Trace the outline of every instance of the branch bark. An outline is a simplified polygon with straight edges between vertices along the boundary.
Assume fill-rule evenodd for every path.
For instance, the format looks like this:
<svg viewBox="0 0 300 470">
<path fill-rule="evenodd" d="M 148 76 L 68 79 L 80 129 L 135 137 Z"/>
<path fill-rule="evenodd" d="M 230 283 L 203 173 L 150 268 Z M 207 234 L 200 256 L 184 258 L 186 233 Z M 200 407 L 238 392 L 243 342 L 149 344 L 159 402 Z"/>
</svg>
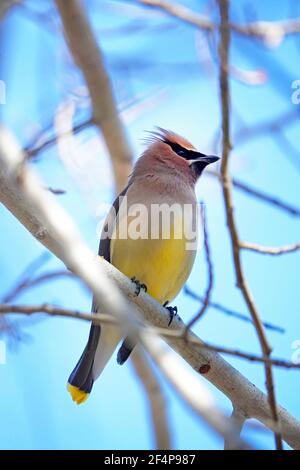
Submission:
<svg viewBox="0 0 300 470">
<path fill-rule="evenodd" d="M 111 83 L 104 66 L 104 60 L 102 52 L 97 42 L 89 21 L 85 13 L 80 0 L 67 1 L 63 0 L 55 0 L 63 23 L 64 31 L 71 52 L 84 77 L 90 93 L 93 110 L 93 121 L 101 130 L 110 155 L 116 183 L 116 189 L 118 193 L 126 186 L 128 175 L 130 174 L 132 163 L 132 153 L 128 143 L 127 138 L 120 119 L 116 110 L 116 105 Z"/>
<path fill-rule="evenodd" d="M 120 336 L 130 336 L 136 338 L 159 365 L 157 358 L 157 351 L 161 349 L 161 340 L 148 328 L 143 327 L 142 307 L 139 314 L 135 304 L 128 301 L 136 295 L 132 281 L 116 270 L 113 266 L 106 262 L 99 262 L 101 258 L 95 256 L 83 242 L 71 218 L 56 201 L 54 197 L 43 189 L 43 184 L 33 169 L 24 164 L 24 155 L 10 133 L 0 129 L 0 185 L 1 191 L 9 186 L 26 202 L 25 207 L 39 217 L 44 228 L 43 235 L 52 234 L 52 240 L 56 240 L 55 249 L 57 255 L 69 269 L 82 279 L 95 295 L 96 300 L 101 307 L 115 317 L 120 325 Z M 241 448 L 247 445 L 232 435 L 235 431 L 233 426 L 229 419 L 216 407 L 207 414 L 207 407 L 204 401 L 203 394 L 200 394 L 187 404 L 195 409 L 200 416 L 206 420 L 209 425 L 226 439 L 233 439 Z M 162 370 L 166 377 L 175 384 L 177 380 L 177 368 L 175 367 L 167 373 L 163 367 Z M 165 322 L 168 317 L 165 309 L 152 299 L 157 306 L 163 308 L 163 318 Z M 185 401 L 190 400 L 190 392 L 180 394 Z M 178 362 L 175 355 L 169 351 L 169 355 L 174 363 Z M 184 375 L 193 377 L 192 372 L 186 369 Z M 106 268 L 109 264 L 110 269 L 106 272 Z"/>
<path fill-rule="evenodd" d="M 286 36 L 300 33 L 300 18 L 293 18 L 285 21 L 258 21 L 246 24 L 228 23 L 229 30 L 240 35 L 254 37 L 263 40 L 266 45 L 275 46 L 279 45 Z M 214 23 L 207 18 L 188 8 L 178 3 L 170 2 L 163 0 L 135 0 L 140 4 L 160 10 L 186 23 L 205 31 L 213 32 L 217 27 Z"/>
<path fill-rule="evenodd" d="M 274 255 L 276 256 L 279 255 L 296 252 L 300 249 L 300 243 L 297 243 L 290 245 L 279 247 L 268 247 L 252 243 L 246 242 L 240 242 L 240 248 L 247 250 L 252 251 L 263 254 Z"/>
<path fill-rule="evenodd" d="M 187 336 L 185 330 L 170 330 L 170 328 L 157 327 L 153 327 L 154 333 L 163 337 L 167 340 L 174 342 L 183 341 L 200 349 L 206 349 L 210 351 L 219 352 L 248 360 L 252 362 L 268 363 L 281 368 L 292 369 L 300 369 L 300 364 L 283 359 L 277 358 L 270 359 L 251 353 L 247 353 L 236 349 L 215 345 L 202 341 L 196 336 Z M 19 305 L 8 303 L 4 303 L 0 305 L 0 314 L 20 314 L 25 315 L 42 314 L 44 313 L 50 316 L 58 316 L 79 319 L 99 324 L 118 324 L 116 320 L 110 315 L 102 313 L 96 314 L 87 313 L 55 306 L 45 303 L 37 305 Z"/>
<path fill-rule="evenodd" d="M 85 248 L 84 252 L 73 245 L 77 238 L 77 232 L 71 234 L 72 246 L 69 246 L 69 240 L 65 241 L 65 231 L 69 229 L 69 219 L 60 220 L 61 209 L 56 213 L 54 222 L 63 232 L 63 237 L 58 237 L 49 227 L 37 209 L 36 205 L 32 204 L 22 184 L 22 178 L 12 183 L 12 176 L 8 171 L 8 162 L 13 158 L 14 162 L 20 162 L 20 151 L 15 142 L 8 133 L 0 129 L 0 199 L 7 207 L 25 226 L 35 237 L 37 232 L 44 234 L 37 239 L 64 262 L 68 264 L 69 256 L 76 255 L 80 265 L 83 259 L 88 266 L 84 274 L 76 268 L 75 271 L 83 278 L 92 276 L 96 279 L 89 284 L 94 292 L 104 296 L 105 303 L 101 297 L 101 304 L 113 313 L 116 309 L 115 300 L 119 300 L 119 292 L 115 293 L 115 289 L 111 289 L 111 281 L 109 285 L 109 296 L 106 295 L 107 283 L 98 282 L 103 274 L 116 284 L 128 300 L 128 307 L 131 313 L 137 307 L 147 322 L 157 327 L 167 327 L 169 316 L 165 309 L 154 299 L 142 291 L 139 296 L 135 297 L 135 288 L 130 280 L 110 264 L 103 260 L 97 263 Z M 243 410 L 247 417 L 256 418 L 272 430 L 278 429 L 272 417 L 266 396 L 219 355 L 211 351 L 199 349 L 197 346 L 185 341 L 180 341 L 170 338 L 167 343 L 199 373 L 213 384 L 228 397 L 235 406 Z M 278 407 L 278 413 L 283 437 L 290 446 L 296 449 L 300 449 L 300 423 L 283 408 Z M 39 201 L 47 197 L 46 204 L 48 216 L 55 201 L 54 197 L 49 194 L 40 187 L 34 198 L 38 197 Z M 184 330 L 185 326 L 180 317 L 176 315 L 171 325 L 171 330 Z M 107 298 L 114 300 L 113 311 Z M 68 248 L 68 257 L 65 251 L 65 242 Z M 190 333 L 191 337 L 198 340 L 194 334 Z M 34 190 L 26 185 L 27 191 Z M 122 310 L 124 313 L 124 305 L 122 301 Z M 72 269 L 73 261 L 70 267 Z"/>
<path fill-rule="evenodd" d="M 222 113 L 222 149 L 221 178 L 226 215 L 232 250 L 233 260 L 236 275 L 237 285 L 241 291 L 250 313 L 257 333 L 262 351 L 265 357 L 270 357 L 272 350 L 267 339 L 255 302 L 244 275 L 241 258 L 239 237 L 234 214 L 234 208 L 232 192 L 232 182 L 228 167 L 231 148 L 230 135 L 230 92 L 228 75 L 229 65 L 230 36 L 229 23 L 229 4 L 228 0 L 218 0 L 221 20 L 220 31 L 219 56 L 220 62 L 220 89 Z M 268 399 L 273 420 L 278 424 L 278 415 L 272 368 L 271 364 L 265 363 L 265 371 Z M 277 449 L 281 451 L 282 445 L 281 436 L 279 432 L 275 432 L 275 440 Z"/>
</svg>

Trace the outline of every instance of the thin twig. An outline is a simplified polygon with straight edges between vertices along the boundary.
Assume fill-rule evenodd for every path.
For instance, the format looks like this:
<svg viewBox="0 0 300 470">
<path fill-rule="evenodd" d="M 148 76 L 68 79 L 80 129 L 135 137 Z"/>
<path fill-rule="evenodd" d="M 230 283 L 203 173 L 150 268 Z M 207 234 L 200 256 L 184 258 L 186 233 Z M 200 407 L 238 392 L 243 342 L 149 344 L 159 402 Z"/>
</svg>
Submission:
<svg viewBox="0 0 300 470">
<path fill-rule="evenodd" d="M 244 314 L 240 313 L 228 308 L 217 302 L 209 301 L 209 307 L 221 312 L 227 315 L 249 323 L 253 324 L 252 318 L 250 318 Z M 193 291 L 186 285 L 184 287 L 184 292 L 189 296 L 195 300 L 202 302 L 204 301 L 204 298 Z M 264 328 L 281 333 L 285 333 L 285 329 L 281 327 L 268 322 L 263 322 Z"/>
<path fill-rule="evenodd" d="M 202 318 L 204 314 L 210 303 L 211 296 L 213 288 L 213 266 L 211 256 L 208 233 L 206 216 L 205 212 L 205 208 L 204 204 L 201 204 L 201 214 L 203 229 L 204 242 L 206 262 L 207 268 L 208 278 L 208 282 L 204 297 L 203 304 L 200 310 L 187 324 L 186 328 L 185 335 L 192 326 Z"/>
<path fill-rule="evenodd" d="M 102 53 L 92 29 L 88 18 L 80 1 L 78 0 L 69 1 L 61 0 L 56 0 L 56 4 L 59 11 L 70 50 L 77 64 L 80 68 L 84 76 L 91 97 L 93 112 L 93 121 L 98 126 L 102 133 L 110 155 L 116 183 L 116 188 L 117 192 L 121 192 L 126 185 L 128 176 L 130 174 L 132 162 L 132 153 L 118 113 L 111 83 L 105 68 Z"/>
<path fill-rule="evenodd" d="M 255 188 L 244 182 L 235 177 L 231 178 L 231 182 L 234 188 L 239 190 L 251 196 L 276 208 L 288 213 L 288 214 L 296 217 L 300 217 L 300 207 L 293 206 L 293 205 L 286 202 L 276 196 L 271 195 L 259 189 Z M 220 178 L 220 174 L 214 171 L 208 170 L 205 174 L 216 178 Z"/>
<path fill-rule="evenodd" d="M 286 36 L 300 33 L 300 18 L 293 18 L 285 21 L 275 21 L 271 22 L 265 21 L 260 21 L 244 24 L 228 23 L 228 28 L 239 35 L 254 37 L 262 40 L 267 44 L 279 44 Z M 156 8 L 182 21 L 205 31 L 214 31 L 218 26 L 205 17 L 190 9 L 178 3 L 170 2 L 163 0 L 136 0 L 136 2 L 149 7 Z"/>
<path fill-rule="evenodd" d="M 162 0 L 135 0 L 139 3 L 149 7 L 156 8 L 165 12 L 170 16 L 174 17 L 184 22 L 201 29 L 209 32 L 214 30 L 215 26 L 210 20 L 199 14 L 195 11 L 193 11 L 186 7 L 180 4 L 172 2 L 173 3 Z"/>
<path fill-rule="evenodd" d="M 53 280 L 57 280 L 58 278 L 67 277 L 75 279 L 79 279 L 73 273 L 67 270 L 58 271 L 54 270 L 49 272 L 44 273 L 32 279 L 29 279 L 19 284 L 1 300 L 6 303 L 10 302 L 14 300 L 26 290 L 30 289 L 45 282 Z"/>
<path fill-rule="evenodd" d="M 274 256 L 291 253 L 298 251 L 300 248 L 300 243 L 297 243 L 290 245 L 279 247 L 268 247 L 253 243 L 245 242 L 241 241 L 240 244 L 240 248 L 246 250 L 252 251 L 263 254 L 272 255 L 276 255 Z"/>
<path fill-rule="evenodd" d="M 232 183 L 234 187 L 248 194 L 269 204 L 275 207 L 285 211 L 294 216 L 300 217 L 300 208 L 292 205 L 292 204 L 287 203 L 276 196 L 272 196 L 265 192 L 261 190 L 254 188 L 246 183 L 242 182 L 236 178 L 232 178 Z"/>
<path fill-rule="evenodd" d="M 55 195 L 62 195 L 66 193 L 66 191 L 62 189 L 58 188 L 49 187 L 45 188 L 50 192 Z"/>
<path fill-rule="evenodd" d="M 46 130 L 44 130 L 37 134 L 33 140 L 28 146 L 23 149 L 28 159 L 32 159 L 38 155 L 41 152 L 46 150 L 57 142 L 58 136 L 54 135 L 46 138 Z M 79 133 L 80 131 L 84 130 L 93 124 L 92 118 L 91 118 L 81 123 L 74 125 L 72 130 L 73 134 Z M 69 136 L 69 132 L 65 132 L 58 137 L 63 138 Z"/>
<path fill-rule="evenodd" d="M 25 288 L 31 280 L 34 275 L 49 259 L 51 255 L 47 252 L 44 251 L 29 263 L 18 277 L 16 281 L 14 286 L 2 297 L 2 302 L 5 303 L 11 302 L 18 294 L 21 291 Z"/>
<path fill-rule="evenodd" d="M 300 364 L 278 358 L 267 358 L 251 353 L 244 352 L 236 349 L 215 345 L 201 340 L 196 336 L 189 335 L 185 338 L 183 334 L 187 326 L 179 330 L 172 330 L 167 328 L 155 327 L 151 327 L 154 333 L 165 338 L 170 338 L 179 342 L 186 341 L 198 348 L 226 354 L 250 361 L 251 362 L 266 363 L 271 364 L 277 367 L 289 369 L 300 369 Z M 96 324 L 117 324 L 117 321 L 110 315 L 102 313 L 93 314 L 59 307 L 45 303 L 38 305 L 26 305 L 4 304 L 0 304 L 0 315 L 13 314 L 28 315 L 41 314 L 45 313 L 51 316 L 56 316 L 79 319 L 92 322 Z"/>
<path fill-rule="evenodd" d="M 229 62 L 230 32 L 228 25 L 229 21 L 229 5 L 228 0 L 218 0 L 221 19 L 220 32 L 219 54 L 220 60 L 220 87 L 222 110 L 223 149 L 221 167 L 221 179 L 228 227 L 230 235 L 235 270 L 236 274 L 237 284 L 241 291 L 251 314 L 259 340 L 264 357 L 270 357 L 272 349 L 269 344 L 258 312 L 253 298 L 244 276 L 240 253 L 239 238 L 235 221 L 232 193 L 232 185 L 228 167 L 231 146 L 230 137 L 230 96 L 229 83 L 227 71 Z M 267 391 L 270 408 L 273 420 L 278 424 L 278 416 L 273 379 L 272 368 L 270 364 L 265 363 L 265 370 Z M 278 450 L 282 449 L 282 442 L 280 433 L 276 432 L 275 435 L 276 446 Z"/>
<path fill-rule="evenodd" d="M 243 126 L 236 131 L 234 135 L 234 141 L 237 146 L 243 144 L 249 140 L 263 136 L 270 133 L 276 133 L 284 127 L 290 126 L 298 121 L 300 117 L 300 111 L 297 109 L 292 109 L 289 107 L 287 111 L 285 111 L 278 115 L 274 118 L 262 121 L 255 124 L 250 127 L 246 126 Z"/>
</svg>

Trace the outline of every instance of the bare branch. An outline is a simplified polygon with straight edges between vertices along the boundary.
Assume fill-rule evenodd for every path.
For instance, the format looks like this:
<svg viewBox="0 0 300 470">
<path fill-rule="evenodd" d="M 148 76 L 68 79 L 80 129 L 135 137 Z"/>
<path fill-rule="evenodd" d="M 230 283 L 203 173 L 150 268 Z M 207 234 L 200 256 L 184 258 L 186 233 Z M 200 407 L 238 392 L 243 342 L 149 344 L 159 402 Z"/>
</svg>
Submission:
<svg viewBox="0 0 300 470">
<path fill-rule="evenodd" d="M 230 95 L 228 75 L 227 71 L 229 62 L 230 34 L 229 25 L 229 5 L 228 0 L 218 0 L 221 18 L 219 51 L 220 65 L 220 89 L 222 109 L 222 126 L 223 138 L 222 145 L 223 149 L 221 167 L 221 179 L 226 213 L 227 223 L 230 235 L 234 265 L 236 274 L 237 284 L 241 291 L 252 317 L 264 357 L 265 356 L 269 358 L 272 350 L 269 344 L 256 306 L 252 295 L 245 279 L 243 271 L 240 253 L 239 239 L 234 214 L 234 210 L 232 194 L 232 185 L 228 167 L 231 146 L 230 137 Z M 278 414 L 273 379 L 272 368 L 270 364 L 265 363 L 265 370 L 268 399 L 274 421 L 278 424 Z M 276 446 L 278 450 L 282 449 L 282 443 L 280 433 L 276 432 L 275 435 Z"/>
<path fill-rule="evenodd" d="M 275 133 L 284 127 L 290 126 L 291 125 L 299 120 L 300 114 L 298 109 L 290 109 L 268 120 L 263 121 L 251 126 L 251 127 L 246 126 L 242 126 L 234 135 L 234 141 L 236 145 L 239 144 L 239 145 L 255 138 L 261 137 L 269 133 Z"/>
<path fill-rule="evenodd" d="M 293 205 L 286 202 L 276 196 L 271 195 L 259 189 L 253 187 L 248 184 L 241 181 L 234 176 L 231 180 L 233 187 L 259 200 L 286 212 L 291 216 L 300 217 L 300 207 L 293 206 Z M 208 170 L 205 175 L 211 176 L 216 178 L 220 178 L 219 173 L 212 171 Z"/>
<path fill-rule="evenodd" d="M 152 335 L 145 335 L 146 331 L 142 331 L 143 344 L 159 368 L 173 386 L 175 390 L 197 414 L 201 416 L 212 429 L 216 430 L 228 440 L 233 443 L 234 449 L 251 449 L 241 440 L 233 422 L 218 411 L 212 396 L 199 380 L 193 375 L 188 372 L 181 362 L 176 361 L 176 358 L 157 337 L 152 337 Z M 176 370 L 176 374 L 171 372 Z"/>
<path fill-rule="evenodd" d="M 32 159 L 35 157 L 41 152 L 49 148 L 57 142 L 58 137 L 62 138 L 66 138 L 69 136 L 69 132 L 65 132 L 58 136 L 54 135 L 47 137 L 47 130 L 43 130 L 37 134 L 33 140 L 28 146 L 23 149 L 26 154 L 28 159 Z M 87 128 L 93 124 L 92 118 L 73 126 L 72 133 L 76 134 Z"/>
<path fill-rule="evenodd" d="M 54 270 L 55 271 L 50 271 L 42 274 L 32 279 L 27 279 L 22 281 L 18 284 L 2 298 L 2 301 L 6 303 L 16 299 L 20 295 L 26 290 L 30 289 L 37 286 L 41 284 L 52 280 L 56 280 L 63 277 L 68 277 L 76 279 L 76 276 L 71 272 L 67 270 L 58 271 Z"/>
<path fill-rule="evenodd" d="M 98 45 L 89 21 L 79 0 L 68 1 L 62 0 L 56 0 L 56 4 L 62 19 L 65 33 L 71 53 L 81 70 L 86 81 L 91 97 L 93 109 L 93 121 L 99 127 L 103 134 L 111 159 L 115 177 L 117 191 L 120 192 L 125 186 L 131 169 L 132 155 L 121 121 L 116 110 L 116 105 L 109 77 L 104 66 L 102 53 Z"/>
<path fill-rule="evenodd" d="M 209 32 L 213 31 L 215 26 L 212 22 L 196 12 L 191 10 L 184 6 L 173 2 L 169 2 L 162 0 L 136 0 L 138 3 L 161 10 L 169 15 L 174 17 L 184 22 L 197 27 L 201 29 Z"/>
<path fill-rule="evenodd" d="M 300 249 L 300 243 L 297 243 L 290 245 L 279 247 L 268 247 L 252 243 L 240 241 L 240 248 L 247 250 L 252 251 L 263 254 L 274 255 L 276 256 L 279 255 L 296 252 Z"/>
<path fill-rule="evenodd" d="M 268 363 L 280 368 L 293 369 L 300 369 L 300 364 L 277 358 L 267 358 L 235 349 L 216 345 L 202 341 L 196 335 L 184 337 L 186 326 L 182 323 L 184 330 L 170 330 L 169 328 L 155 327 L 152 328 L 153 332 L 167 339 L 173 340 L 175 342 L 186 342 L 200 349 L 206 349 L 210 351 L 218 352 L 230 355 L 247 360 L 251 362 Z M 0 304 L 0 314 L 16 314 L 29 315 L 45 313 L 51 316 L 58 316 L 91 321 L 96 324 L 117 324 L 116 320 L 110 315 L 102 313 L 96 314 L 86 313 L 59 307 L 45 303 L 38 305 L 26 305 Z"/>
<path fill-rule="evenodd" d="M 2 20 L 9 11 L 13 7 L 21 5 L 22 0 L 2 0 L 0 6 L 0 19 Z"/>
<path fill-rule="evenodd" d="M 232 414 L 231 418 L 236 428 L 240 435 L 244 425 L 247 418 L 243 413 L 242 411 L 237 409 L 238 408 L 234 408 Z M 231 442 L 227 440 L 225 440 L 224 445 L 224 450 L 230 450 L 234 449 L 234 443 Z"/>
<path fill-rule="evenodd" d="M 210 304 L 210 300 L 213 287 L 213 267 L 210 250 L 206 217 L 204 204 L 202 204 L 201 216 L 202 220 L 203 228 L 204 242 L 206 261 L 207 265 L 208 277 L 208 283 L 205 294 L 202 307 L 198 313 L 189 321 L 187 325 L 185 334 L 189 331 L 196 322 L 202 318 L 207 308 Z"/>
<path fill-rule="evenodd" d="M 300 217 L 300 208 L 292 205 L 283 201 L 276 196 L 272 196 L 268 194 L 261 190 L 256 189 L 241 181 L 236 178 L 232 178 L 232 183 L 234 187 L 248 194 L 269 204 L 277 208 L 285 211 L 291 215 L 298 217 Z"/>
<path fill-rule="evenodd" d="M 233 32 L 245 36 L 254 37 L 263 40 L 266 45 L 274 46 L 278 46 L 286 36 L 300 33 L 300 18 L 294 18 L 288 20 L 275 22 L 259 21 L 242 25 L 234 23 L 228 23 L 228 28 Z M 136 0 L 137 2 L 146 6 L 156 8 L 186 23 L 205 31 L 213 32 L 217 27 L 215 24 L 205 17 L 199 14 L 195 11 L 191 10 L 180 4 L 163 0 Z"/>
<path fill-rule="evenodd" d="M 5 188 L 10 184 L 14 193 L 19 192 L 26 204 L 34 214 L 40 218 L 44 226 L 45 239 L 47 232 L 52 234 L 52 240 L 56 242 L 55 250 L 60 258 L 70 270 L 78 275 L 94 294 L 99 306 L 113 315 L 118 321 L 120 338 L 129 335 L 138 339 L 154 359 L 156 350 L 154 345 L 161 340 L 148 328 L 142 328 L 142 318 L 135 305 L 129 302 L 130 298 L 136 296 L 132 281 L 120 273 L 111 265 L 93 254 L 82 240 L 72 220 L 60 205 L 56 202 L 55 198 L 43 190 L 43 185 L 34 170 L 24 163 L 24 156 L 11 134 L 2 129 L 0 143 L 0 187 L 2 191 L 2 181 Z M 232 424 L 227 424 L 228 418 L 216 408 L 214 412 L 217 419 L 213 418 L 213 412 L 209 412 L 210 418 L 208 422 L 212 428 L 224 437 L 229 439 L 232 432 Z M 199 414 L 206 420 L 207 405 L 202 402 L 202 394 L 195 402 Z M 177 374 L 177 367 L 166 374 L 168 380 Z M 110 275 L 111 270 L 122 279 L 121 283 Z M 175 354 L 169 352 L 174 363 L 179 362 Z M 189 399 L 189 391 L 181 396 L 185 401 Z M 187 368 L 184 375 L 195 378 Z M 163 307 L 163 319 L 166 320 L 166 311 Z M 110 268 L 106 274 L 106 268 L 109 264 Z M 192 401 L 188 406 L 194 406 Z M 127 296 L 123 290 L 124 286 Z M 174 377 L 172 381 L 178 380 Z M 239 441 L 241 445 L 246 445 Z"/>
<path fill-rule="evenodd" d="M 101 296 L 101 304 L 104 310 L 114 313 L 122 325 L 127 319 L 127 311 L 131 321 L 133 311 L 138 308 L 145 320 L 157 327 L 166 327 L 169 321 L 169 314 L 157 301 L 142 291 L 139 296 L 135 296 L 135 288 L 130 280 L 109 263 L 98 257 L 98 262 L 83 244 L 71 220 L 60 207 L 54 197 L 42 189 L 32 168 L 25 168 L 19 164 L 25 159 L 11 135 L 2 130 L 0 134 L 0 199 L 19 220 L 35 235 L 38 229 L 43 235 L 38 239 L 84 280 L 95 293 L 97 297 Z M 258 419 L 273 430 L 279 428 L 272 418 L 266 396 L 219 355 L 213 352 L 198 348 L 184 341 L 176 341 L 169 339 L 168 344 L 199 373 L 211 382 L 229 398 L 235 405 L 243 410 L 247 416 Z M 278 411 L 283 437 L 291 447 L 300 449 L 300 423 L 284 409 L 279 407 Z M 180 317 L 175 316 L 169 330 L 183 330 L 185 326 Z M 114 285 L 118 287 L 126 298 L 126 305 L 120 300 L 119 292 L 115 290 Z M 123 314 L 118 316 L 118 307 Z M 16 164 L 19 170 L 16 174 Z M 195 336 L 190 332 L 191 337 Z"/>
<path fill-rule="evenodd" d="M 137 376 L 146 394 L 150 409 L 152 419 L 153 431 L 155 439 L 155 448 L 161 450 L 167 450 L 172 448 L 171 443 L 171 435 L 169 427 L 167 412 L 167 401 L 165 398 L 163 390 L 159 382 L 159 377 L 158 377 L 143 351 L 137 347 L 133 352 L 131 356 L 133 366 Z"/>
<path fill-rule="evenodd" d="M 211 301 L 209 303 L 209 307 L 221 312 L 227 315 L 249 323 L 253 324 L 252 318 L 250 318 L 244 314 L 241 313 L 228 308 L 217 302 Z M 189 296 L 195 300 L 202 302 L 204 301 L 204 298 L 193 291 L 186 285 L 184 287 L 184 292 Z M 281 327 L 268 322 L 262 322 L 265 328 L 271 330 L 276 331 L 280 333 L 284 333 L 285 329 Z"/>
</svg>

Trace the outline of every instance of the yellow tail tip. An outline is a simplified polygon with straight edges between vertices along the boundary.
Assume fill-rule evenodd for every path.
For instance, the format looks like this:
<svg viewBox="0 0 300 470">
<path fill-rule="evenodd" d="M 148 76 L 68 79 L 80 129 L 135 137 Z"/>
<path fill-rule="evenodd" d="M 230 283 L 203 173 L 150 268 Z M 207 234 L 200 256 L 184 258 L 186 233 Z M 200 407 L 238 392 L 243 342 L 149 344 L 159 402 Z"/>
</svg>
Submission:
<svg viewBox="0 0 300 470">
<path fill-rule="evenodd" d="M 72 400 L 78 404 L 80 404 L 86 401 L 89 396 L 89 393 L 87 393 L 79 389 L 79 388 L 68 383 L 67 386 L 67 388 L 70 394 L 71 394 Z"/>
</svg>

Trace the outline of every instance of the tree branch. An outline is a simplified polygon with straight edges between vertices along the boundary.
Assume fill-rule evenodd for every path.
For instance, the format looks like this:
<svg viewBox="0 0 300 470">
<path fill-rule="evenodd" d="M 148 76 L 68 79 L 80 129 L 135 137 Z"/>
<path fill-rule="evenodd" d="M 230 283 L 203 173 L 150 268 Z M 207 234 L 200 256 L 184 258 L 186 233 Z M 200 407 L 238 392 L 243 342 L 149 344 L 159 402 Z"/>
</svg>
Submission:
<svg viewBox="0 0 300 470">
<path fill-rule="evenodd" d="M 156 8 L 166 13 L 170 16 L 174 17 L 184 22 L 197 27 L 201 29 L 209 32 L 214 30 L 215 26 L 212 22 L 203 16 L 178 3 L 163 1 L 165 0 L 135 0 L 140 4 L 154 8 Z"/>
<path fill-rule="evenodd" d="M 240 248 L 246 250 L 252 251 L 263 254 L 274 255 L 279 255 L 296 252 L 300 249 L 300 243 L 296 243 L 294 244 L 281 247 L 268 247 L 252 243 L 240 241 Z"/>
<path fill-rule="evenodd" d="M 70 50 L 77 64 L 80 68 L 83 74 L 89 90 L 91 98 L 93 110 L 93 121 L 99 128 L 102 132 L 110 155 L 115 177 L 117 193 L 123 190 L 127 182 L 127 179 L 131 169 L 132 155 L 121 121 L 116 110 L 116 105 L 110 80 L 104 66 L 104 61 L 102 53 L 93 32 L 89 21 L 82 7 L 80 0 L 67 1 L 63 0 L 55 0 L 58 9 L 62 19 L 64 30 Z"/>
<path fill-rule="evenodd" d="M 237 409 L 238 408 L 234 408 L 232 414 L 231 418 L 235 426 L 239 433 L 240 435 L 241 433 L 244 425 L 247 418 L 242 411 Z M 225 440 L 224 445 L 224 450 L 230 450 L 234 449 L 234 443 L 231 442 L 227 440 Z"/>
<path fill-rule="evenodd" d="M 116 318 L 120 327 L 120 337 L 129 335 L 137 338 L 155 361 L 157 349 L 161 347 L 161 342 L 154 332 L 147 328 L 143 327 L 143 307 L 138 311 L 138 302 L 134 303 L 129 300 L 136 297 L 135 288 L 131 280 L 115 269 L 112 265 L 93 254 L 83 242 L 71 218 L 57 202 L 53 196 L 43 190 L 43 185 L 34 170 L 24 163 L 24 155 L 10 133 L 1 129 L 0 134 L 0 191 L 10 186 L 13 193 L 19 193 L 18 196 L 26 202 L 25 207 L 39 217 L 44 228 L 44 234 L 43 241 L 50 233 L 57 255 L 72 272 L 79 276 L 92 291 L 99 306 Z M 234 431 L 232 424 L 221 411 L 215 408 L 214 412 L 210 409 L 208 424 L 225 438 L 231 439 L 231 435 Z M 200 394 L 193 402 L 188 403 L 206 420 L 207 416 L 207 405 L 203 402 L 203 398 Z M 169 316 L 165 308 L 153 299 L 154 305 L 154 314 L 157 318 L 157 307 L 163 308 L 161 320 L 166 323 Z M 168 380 L 176 381 L 177 367 L 165 374 Z M 190 399 L 187 391 L 181 396 L 185 401 Z M 175 355 L 170 353 L 173 363 L 178 362 Z M 194 377 L 187 368 L 184 375 Z M 238 440 L 240 446 L 247 445 Z"/>
<path fill-rule="evenodd" d="M 253 187 L 246 183 L 245 183 L 234 177 L 230 180 L 234 188 L 238 189 L 243 192 L 268 204 L 286 212 L 291 216 L 300 217 L 300 208 L 284 201 L 276 196 L 271 195 L 259 189 Z M 212 171 L 206 171 L 206 175 L 214 177 L 219 179 L 220 177 L 219 173 Z"/>
<path fill-rule="evenodd" d="M 253 324 L 251 317 L 241 313 L 228 308 L 218 302 L 210 301 L 209 303 L 209 307 L 221 312 L 227 315 L 249 323 Z M 193 299 L 202 303 L 204 300 L 204 298 L 193 291 L 186 285 L 184 287 L 184 292 Z M 271 330 L 276 331 L 280 333 L 284 333 L 285 332 L 284 328 L 268 322 L 263 322 L 264 328 Z"/>
<path fill-rule="evenodd" d="M 236 349 L 215 345 L 202 341 L 196 336 L 185 336 L 185 330 L 170 330 L 169 328 L 157 327 L 153 327 L 153 331 L 158 335 L 175 342 L 186 342 L 200 349 L 206 349 L 210 351 L 218 352 L 230 355 L 251 361 L 251 362 L 268 363 L 281 368 L 292 369 L 300 369 L 300 364 L 277 358 L 267 358 L 251 353 L 247 353 Z M 18 305 L 5 303 L 0 305 L 0 314 L 15 314 L 30 315 L 44 313 L 50 316 L 57 316 L 84 320 L 92 322 L 96 324 L 117 324 L 117 321 L 110 315 L 102 313 L 96 314 L 81 312 L 55 306 L 45 303 L 38 305 Z"/>
<path fill-rule="evenodd" d="M 111 284 L 112 280 L 116 284 L 127 299 L 126 305 L 130 313 L 137 307 L 146 321 L 157 327 L 167 327 L 169 316 L 165 308 L 143 291 L 136 298 L 135 289 L 130 280 L 105 260 L 98 258 L 98 262 L 82 244 L 72 223 L 59 206 L 53 196 L 42 189 L 40 184 L 33 177 L 33 168 L 19 173 L 17 178 L 14 170 L 16 163 L 20 169 L 20 163 L 24 158 L 12 137 L 3 130 L 0 133 L 0 199 L 19 220 L 35 234 L 37 229 L 44 234 L 38 239 L 54 253 L 83 279 L 101 299 L 101 304 L 105 310 L 115 313 L 122 325 L 125 316 L 118 316 L 117 307 L 121 308 L 121 312 L 128 314 L 122 300 L 119 306 L 119 293 Z M 243 410 L 248 417 L 252 417 L 257 419 L 273 430 L 277 428 L 277 424 L 273 421 L 266 396 L 219 355 L 211 351 L 200 349 L 188 342 L 169 339 L 168 344 L 198 372 L 212 383 L 228 397 L 235 405 Z M 278 411 L 283 437 L 291 447 L 300 449 L 300 423 L 284 409 L 279 406 Z M 180 317 L 175 316 L 169 330 L 184 330 L 185 326 Z M 73 255 L 81 266 L 74 266 Z M 26 178 L 30 171 L 30 181 Z M 51 226 L 51 222 L 55 227 L 55 233 Z M 24 177 L 27 183 L 24 189 Z M 190 332 L 191 338 L 197 338 Z"/>
<path fill-rule="evenodd" d="M 213 287 L 213 266 L 212 262 L 209 242 L 208 235 L 207 223 L 206 219 L 205 208 L 202 204 L 201 215 L 203 227 L 204 244 L 208 276 L 208 282 L 206 290 L 203 301 L 203 304 L 199 312 L 187 323 L 185 335 L 189 329 L 191 329 L 194 324 L 202 318 L 206 310 L 210 304 L 210 300 Z"/>
<path fill-rule="evenodd" d="M 255 37 L 264 41 L 267 45 L 276 46 L 287 36 L 300 33 L 300 18 L 294 18 L 283 21 L 275 21 L 271 22 L 267 21 L 260 21 L 244 24 L 228 23 L 228 28 L 233 32 L 245 36 Z M 207 18 L 190 9 L 178 3 L 170 2 L 163 0 L 135 0 L 140 4 L 160 10 L 186 23 L 205 31 L 213 32 L 218 27 Z"/>
<path fill-rule="evenodd" d="M 221 33 L 219 47 L 220 69 L 220 88 L 222 111 L 222 128 L 223 136 L 222 147 L 221 178 L 226 214 L 228 228 L 230 235 L 231 244 L 237 283 L 251 314 L 264 356 L 269 357 L 272 350 L 268 342 L 258 311 L 251 293 L 244 276 L 241 259 L 240 252 L 239 238 L 234 215 L 234 210 L 232 194 L 232 186 L 231 179 L 228 168 L 229 158 L 231 148 L 230 135 L 230 95 L 228 75 L 229 53 L 230 43 L 229 16 L 229 5 L 228 0 L 218 0 L 221 19 L 220 32 Z M 273 378 L 272 368 L 270 364 L 265 363 L 265 370 L 268 399 L 273 419 L 277 423 L 278 417 Z M 280 433 L 276 432 L 275 435 L 276 446 L 278 450 L 282 449 L 282 445 Z"/>
</svg>

